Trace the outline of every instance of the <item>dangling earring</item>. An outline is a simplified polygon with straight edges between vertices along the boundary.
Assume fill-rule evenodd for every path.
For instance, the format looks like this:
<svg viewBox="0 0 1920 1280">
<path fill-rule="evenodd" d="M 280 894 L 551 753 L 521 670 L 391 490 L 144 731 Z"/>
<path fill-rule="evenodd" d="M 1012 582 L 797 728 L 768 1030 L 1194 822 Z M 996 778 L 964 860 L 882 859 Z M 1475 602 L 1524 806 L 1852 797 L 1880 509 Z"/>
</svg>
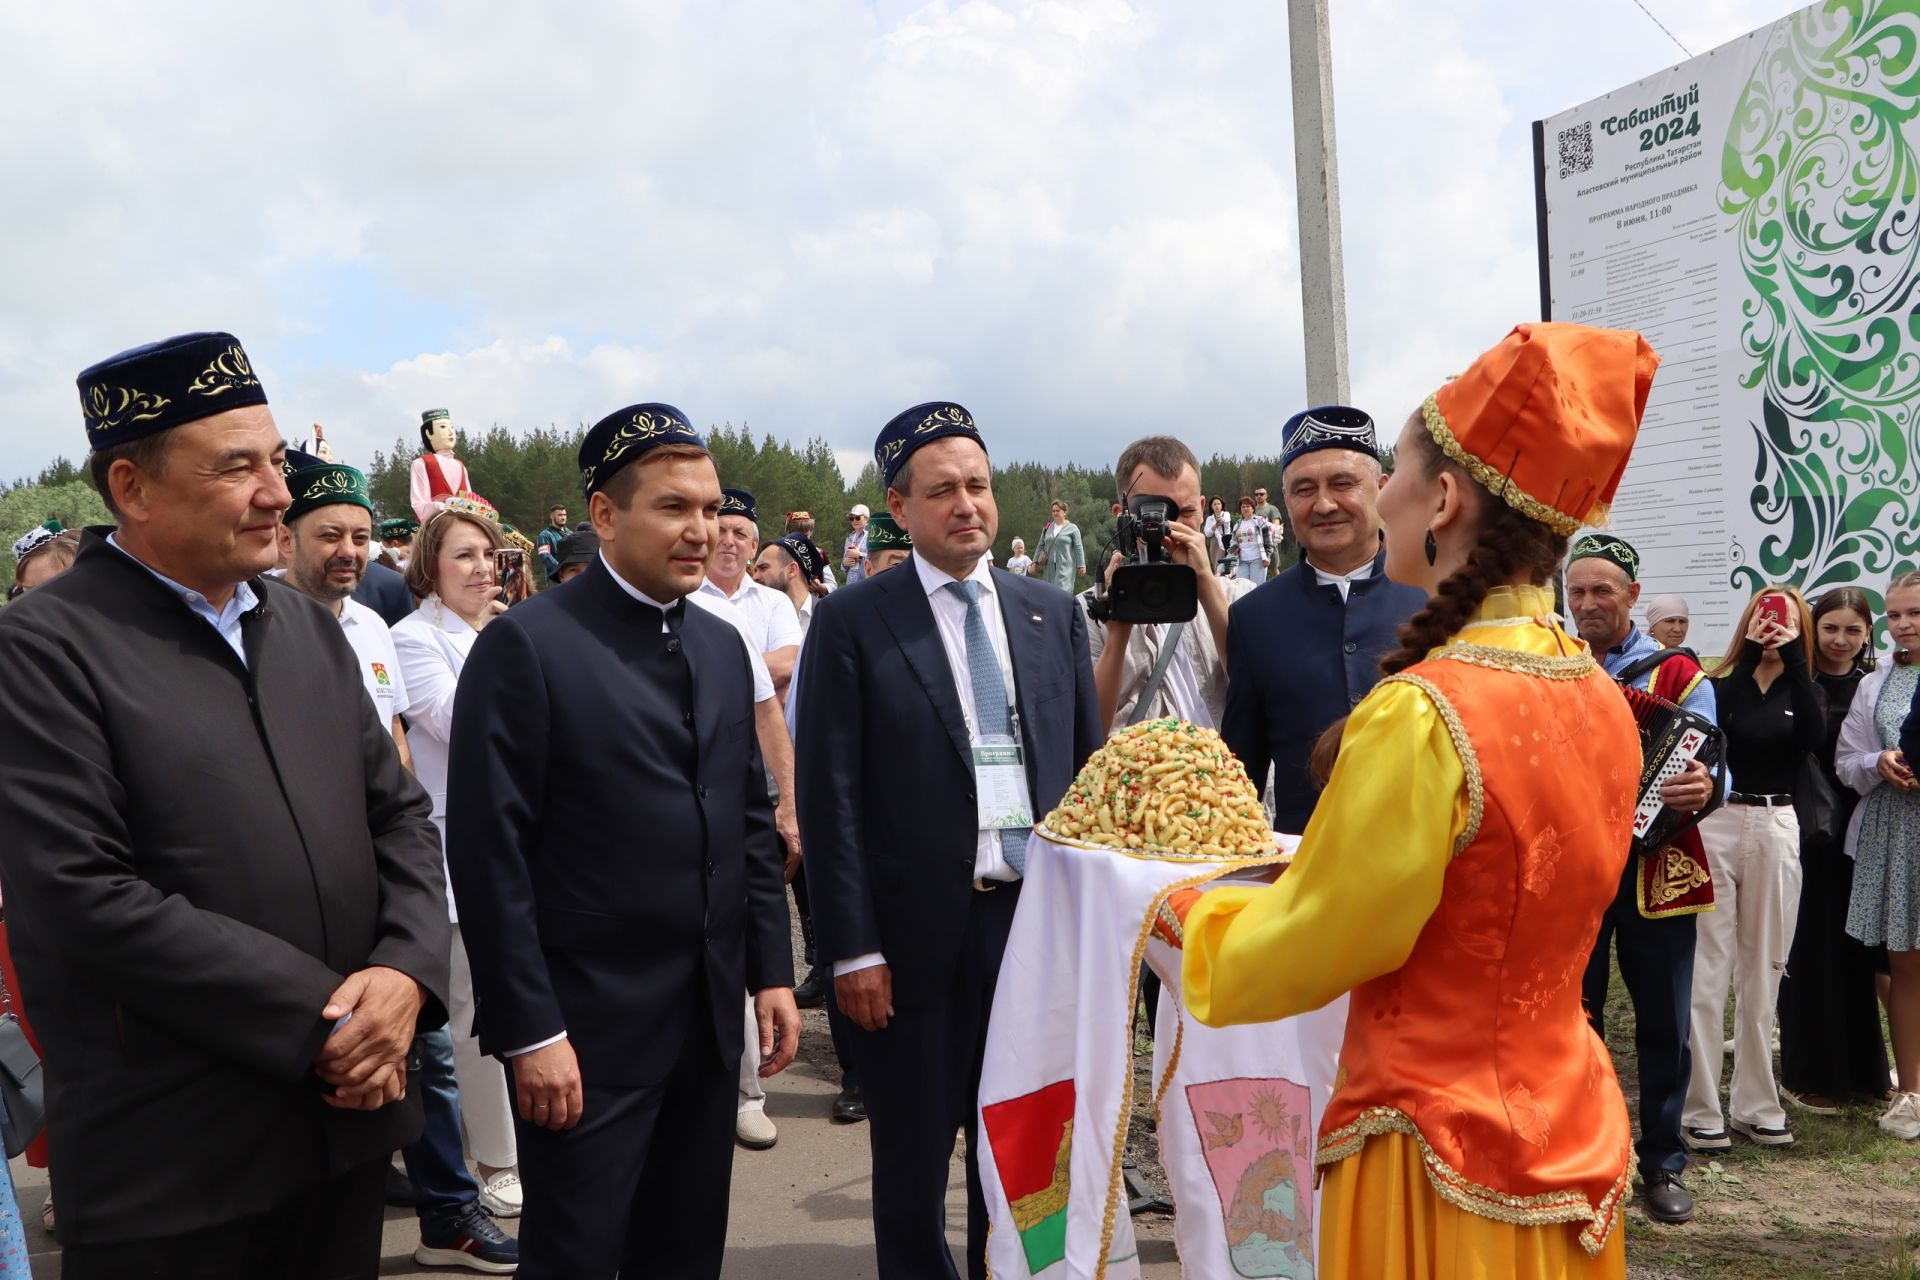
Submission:
<svg viewBox="0 0 1920 1280">
<path fill-rule="evenodd" d="M 1424 547 L 1426 559 L 1430 566 L 1434 566 L 1437 561 L 1437 546 L 1432 529 L 1430 527 L 1426 530 Z"/>
</svg>

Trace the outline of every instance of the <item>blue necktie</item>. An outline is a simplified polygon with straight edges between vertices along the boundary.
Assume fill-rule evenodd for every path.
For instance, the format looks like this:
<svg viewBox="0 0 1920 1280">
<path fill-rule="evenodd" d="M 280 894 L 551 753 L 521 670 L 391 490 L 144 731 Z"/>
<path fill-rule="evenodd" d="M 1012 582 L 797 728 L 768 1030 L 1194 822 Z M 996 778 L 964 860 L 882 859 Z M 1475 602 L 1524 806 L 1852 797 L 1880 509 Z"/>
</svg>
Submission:
<svg viewBox="0 0 1920 1280">
<path fill-rule="evenodd" d="M 977 581 L 950 582 L 945 588 L 961 597 L 966 603 L 964 637 L 978 733 L 983 736 L 1013 737 L 1012 704 L 1000 664 L 990 642 L 979 603 L 982 587 Z M 1024 859 L 1030 828 L 1005 828 L 998 833 L 1003 856 L 1016 873 L 1024 874 Z"/>
</svg>

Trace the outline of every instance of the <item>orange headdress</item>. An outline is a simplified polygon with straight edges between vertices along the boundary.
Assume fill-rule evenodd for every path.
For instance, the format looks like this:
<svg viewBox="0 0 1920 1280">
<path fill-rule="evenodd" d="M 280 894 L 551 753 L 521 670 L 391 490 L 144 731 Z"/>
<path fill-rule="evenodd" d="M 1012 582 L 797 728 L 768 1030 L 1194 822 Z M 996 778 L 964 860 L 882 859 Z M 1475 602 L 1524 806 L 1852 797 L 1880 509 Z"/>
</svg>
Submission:
<svg viewBox="0 0 1920 1280">
<path fill-rule="evenodd" d="M 1637 332 L 1549 322 L 1517 325 L 1499 344 L 1423 402 L 1424 425 L 1442 450 L 1491 492 L 1522 513 L 1570 536 L 1584 526 L 1604 523 L 1636 438 L 1659 358 Z"/>
</svg>

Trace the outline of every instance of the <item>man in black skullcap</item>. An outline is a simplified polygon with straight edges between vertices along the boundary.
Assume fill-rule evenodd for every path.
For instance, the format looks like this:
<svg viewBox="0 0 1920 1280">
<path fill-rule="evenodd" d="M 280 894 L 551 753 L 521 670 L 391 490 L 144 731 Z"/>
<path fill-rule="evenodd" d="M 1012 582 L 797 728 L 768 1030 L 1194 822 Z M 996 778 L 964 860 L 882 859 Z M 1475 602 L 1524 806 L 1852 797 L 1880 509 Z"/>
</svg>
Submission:
<svg viewBox="0 0 1920 1280">
<path fill-rule="evenodd" d="M 943 1230 L 948 1171 L 956 1135 L 965 1130 L 969 1276 L 984 1278 L 987 1217 L 978 1174 L 976 1104 L 990 1007 L 1021 885 L 1028 831 L 1001 821 L 984 782 L 1025 791 L 1027 813 L 1048 813 L 1102 738 L 1083 613 L 1073 599 L 1040 582 L 993 569 L 985 558 L 999 526 L 988 455 L 971 415 L 958 404 L 934 401 L 896 415 L 876 440 L 875 459 L 887 483 L 889 511 L 915 543 L 906 564 L 817 603 L 799 679 L 796 756 L 802 838 L 822 961 L 833 963 L 836 1000 L 853 1024 L 851 1050 L 871 1126 L 875 1242 L 880 1280 L 957 1276 Z M 977 781 L 975 758 L 982 745 L 1020 753 L 996 777 Z"/>
<path fill-rule="evenodd" d="M 713 1278 L 722 1272 L 745 993 L 753 993 L 763 1077 L 790 1063 L 798 1040 L 782 856 L 756 740 L 751 652 L 731 622 L 683 599 L 701 586 L 716 538 L 721 492 L 711 455 L 681 412 L 665 404 L 637 404 L 607 416 L 586 434 L 579 456 L 599 553 L 582 576 L 494 618 L 472 648 L 456 693 L 447 810 L 452 886 L 472 965 L 482 1049 L 505 1060 L 515 1085 L 524 1194 L 519 1275 L 525 1280 L 610 1280 L 614 1275 Z M 591 744 L 554 762 L 555 744 Z"/>
<path fill-rule="evenodd" d="M 87 369 L 79 379 L 94 476 L 116 526 L 88 530 L 74 567 L 0 615 L 0 864 L 13 946 L 46 1053 L 51 1161 L 67 1277 L 361 1277 L 377 1272 L 385 1174 L 392 1151 L 421 1133 L 419 1102 L 403 1096 L 415 1030 L 443 1021 L 449 940 L 441 866 L 427 795 L 402 767 L 388 728 L 363 692 L 355 655 L 330 611 L 265 573 L 275 565 L 279 518 L 289 504 L 280 435 L 246 355 L 230 335 L 204 332 L 134 349 Z"/>
</svg>

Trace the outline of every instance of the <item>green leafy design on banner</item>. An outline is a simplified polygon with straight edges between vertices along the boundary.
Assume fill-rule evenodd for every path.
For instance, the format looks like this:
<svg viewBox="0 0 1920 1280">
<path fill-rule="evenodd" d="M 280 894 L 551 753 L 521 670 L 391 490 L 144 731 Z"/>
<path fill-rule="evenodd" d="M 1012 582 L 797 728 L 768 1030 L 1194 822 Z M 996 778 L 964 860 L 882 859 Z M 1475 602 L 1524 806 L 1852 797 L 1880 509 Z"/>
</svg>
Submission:
<svg viewBox="0 0 1920 1280">
<path fill-rule="evenodd" d="M 1733 220 L 1750 294 L 1742 303 L 1741 356 L 1756 362 L 1740 377 L 1742 387 L 1763 390 L 1750 502 L 1768 532 L 1731 577 L 1753 590 L 1773 580 L 1797 583 L 1809 594 L 1837 585 L 1878 586 L 1920 552 L 1920 468 L 1915 409 L 1920 393 L 1920 165 L 1909 132 L 1920 109 L 1920 0 L 1829 0 L 1785 19 L 1741 95 L 1723 151 L 1720 201 Z"/>
</svg>

